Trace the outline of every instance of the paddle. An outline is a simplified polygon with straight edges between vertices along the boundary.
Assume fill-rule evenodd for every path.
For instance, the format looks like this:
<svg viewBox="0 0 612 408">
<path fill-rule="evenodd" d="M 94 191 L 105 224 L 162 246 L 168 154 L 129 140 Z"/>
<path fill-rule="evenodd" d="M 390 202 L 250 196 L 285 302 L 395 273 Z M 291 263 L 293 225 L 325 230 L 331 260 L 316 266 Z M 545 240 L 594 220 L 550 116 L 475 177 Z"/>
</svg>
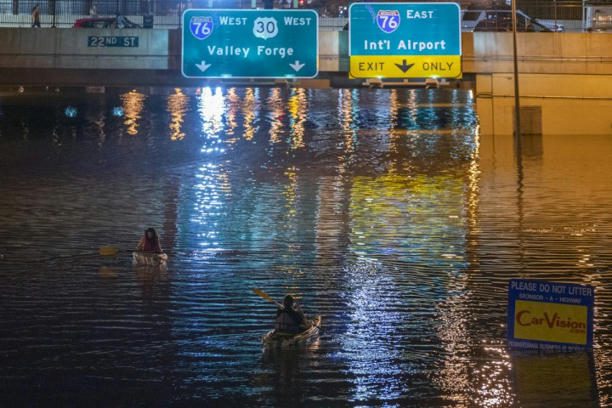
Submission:
<svg viewBox="0 0 612 408">
<path fill-rule="evenodd" d="M 130 253 L 135 252 L 144 252 L 131 249 L 122 250 L 115 246 L 109 245 L 107 246 L 103 246 L 99 248 L 99 255 L 104 256 L 116 256 L 121 252 L 126 252 Z M 169 254 L 173 251 L 165 251 L 163 253 Z"/>
<path fill-rule="evenodd" d="M 254 288 L 253 287 L 253 292 L 264 299 L 269 301 L 273 303 L 282 308 L 284 306 L 282 305 L 267 294 L 260 289 Z"/>
<path fill-rule="evenodd" d="M 115 256 L 120 252 L 119 248 L 118 248 L 114 246 L 103 246 L 99 248 L 99 254 L 102 256 Z"/>
<path fill-rule="evenodd" d="M 264 299 L 269 301 L 275 304 L 279 307 L 284 309 L 284 306 L 282 305 L 260 289 L 256 288 L 252 288 L 253 292 Z M 306 320 L 304 321 L 310 323 L 307 325 L 313 325 L 316 319 L 312 319 L 314 320 Z M 320 325 L 320 321 L 319 319 L 319 323 Z M 318 324 L 317 327 L 319 327 Z"/>
</svg>

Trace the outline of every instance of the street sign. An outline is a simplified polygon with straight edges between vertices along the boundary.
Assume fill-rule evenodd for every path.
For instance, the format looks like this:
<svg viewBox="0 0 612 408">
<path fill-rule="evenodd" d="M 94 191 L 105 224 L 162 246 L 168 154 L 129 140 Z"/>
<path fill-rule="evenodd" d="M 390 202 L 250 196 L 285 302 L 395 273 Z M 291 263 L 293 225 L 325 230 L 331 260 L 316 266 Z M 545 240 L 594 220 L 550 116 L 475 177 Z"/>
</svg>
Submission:
<svg viewBox="0 0 612 408">
<path fill-rule="evenodd" d="M 135 48 L 139 47 L 139 36 L 88 36 L 88 47 L 122 47 Z"/>
<path fill-rule="evenodd" d="M 353 3 L 349 10 L 349 40 L 350 76 L 357 78 L 460 78 L 462 74 L 461 65 L 461 14 L 459 5 L 455 3 Z"/>
<path fill-rule="evenodd" d="M 533 348 L 566 351 L 588 349 L 592 347 L 593 337 L 593 317 L 594 291 L 592 286 L 532 280 L 514 279 L 509 282 L 508 311 L 508 334 L 509 346 L 517 348 Z"/>
<path fill-rule="evenodd" d="M 318 74 L 318 14 L 312 10 L 265 10 L 189 9 L 184 12 L 182 18 L 182 75 L 191 78 L 312 78 Z"/>
</svg>

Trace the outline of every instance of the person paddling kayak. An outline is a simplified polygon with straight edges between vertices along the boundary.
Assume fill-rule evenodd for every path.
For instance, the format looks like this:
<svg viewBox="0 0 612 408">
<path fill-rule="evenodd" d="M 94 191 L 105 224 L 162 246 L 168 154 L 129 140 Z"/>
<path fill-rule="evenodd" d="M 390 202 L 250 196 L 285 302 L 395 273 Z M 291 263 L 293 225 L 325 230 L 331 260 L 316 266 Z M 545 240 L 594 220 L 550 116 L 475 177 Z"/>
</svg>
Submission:
<svg viewBox="0 0 612 408">
<path fill-rule="evenodd" d="M 148 228 L 139 242 L 136 249 L 132 254 L 133 264 L 137 266 L 165 266 L 168 259 L 168 255 L 164 253 L 161 247 L 159 235 L 157 233 L 154 228 Z"/>
<path fill-rule="evenodd" d="M 160 243 L 159 236 L 153 227 L 146 229 L 144 234 L 141 238 L 137 246 L 136 251 L 149 252 L 160 254 L 163 253 Z"/>
<path fill-rule="evenodd" d="M 283 305 L 277 304 L 279 306 L 276 315 L 276 321 L 275 328 L 262 337 L 262 341 L 265 351 L 273 349 L 283 349 L 305 345 L 312 343 L 317 339 L 320 331 L 321 320 L 321 316 L 317 316 L 311 321 L 307 320 L 297 304 L 295 304 L 292 296 L 288 295 L 284 298 Z M 257 294 L 269 300 L 275 301 L 260 290 L 254 290 Z"/>
<path fill-rule="evenodd" d="M 300 309 L 298 305 L 294 304 L 294 299 L 290 294 L 284 297 L 283 306 L 277 309 L 275 329 L 277 333 L 296 334 L 301 332 L 307 329 L 309 325 L 305 318 L 304 314 Z"/>
</svg>

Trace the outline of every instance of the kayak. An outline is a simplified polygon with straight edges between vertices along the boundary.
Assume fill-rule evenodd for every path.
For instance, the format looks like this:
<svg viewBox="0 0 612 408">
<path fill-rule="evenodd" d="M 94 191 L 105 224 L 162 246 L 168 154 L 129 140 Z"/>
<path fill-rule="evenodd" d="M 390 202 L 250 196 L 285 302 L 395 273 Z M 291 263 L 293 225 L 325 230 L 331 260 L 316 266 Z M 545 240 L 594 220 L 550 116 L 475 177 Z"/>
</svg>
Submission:
<svg viewBox="0 0 612 408">
<path fill-rule="evenodd" d="M 297 334 L 278 333 L 275 329 L 272 330 L 262 337 L 262 342 L 265 348 L 286 348 L 295 347 L 309 342 L 315 339 L 319 335 L 321 322 L 321 316 L 316 316 L 311 322 L 311 326 L 307 329 Z"/>
<path fill-rule="evenodd" d="M 139 266 L 161 266 L 166 265 L 168 259 L 168 255 L 164 253 L 156 253 L 135 251 L 131 253 L 132 255 L 133 264 Z"/>
<path fill-rule="evenodd" d="M 162 266 L 166 265 L 168 259 L 168 255 L 164 253 L 156 253 L 135 251 L 132 254 L 133 265 L 140 266 Z"/>
</svg>

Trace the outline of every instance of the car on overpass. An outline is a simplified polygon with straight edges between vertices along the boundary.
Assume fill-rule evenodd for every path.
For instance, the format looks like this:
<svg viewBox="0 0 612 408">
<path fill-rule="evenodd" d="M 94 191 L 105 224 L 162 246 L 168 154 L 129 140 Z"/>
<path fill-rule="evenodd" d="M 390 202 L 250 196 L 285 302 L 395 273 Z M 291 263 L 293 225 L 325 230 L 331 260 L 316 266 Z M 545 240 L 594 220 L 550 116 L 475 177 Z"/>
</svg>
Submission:
<svg viewBox="0 0 612 408">
<path fill-rule="evenodd" d="M 612 32 L 612 5 L 601 5 L 596 3 L 594 4 L 589 4 L 585 7 L 584 26 L 585 30 L 589 32 Z"/>
<path fill-rule="evenodd" d="M 74 22 L 73 28 L 138 28 L 142 28 L 141 25 L 135 23 L 130 20 L 124 16 L 119 16 L 113 17 L 93 17 L 78 19 Z"/>
<path fill-rule="evenodd" d="M 462 31 L 476 31 L 503 32 L 512 31 L 512 10 L 462 10 Z M 561 25 L 548 24 L 529 16 L 519 10 L 517 12 L 517 31 L 524 32 L 549 32 L 564 31 L 564 27 Z"/>
</svg>

